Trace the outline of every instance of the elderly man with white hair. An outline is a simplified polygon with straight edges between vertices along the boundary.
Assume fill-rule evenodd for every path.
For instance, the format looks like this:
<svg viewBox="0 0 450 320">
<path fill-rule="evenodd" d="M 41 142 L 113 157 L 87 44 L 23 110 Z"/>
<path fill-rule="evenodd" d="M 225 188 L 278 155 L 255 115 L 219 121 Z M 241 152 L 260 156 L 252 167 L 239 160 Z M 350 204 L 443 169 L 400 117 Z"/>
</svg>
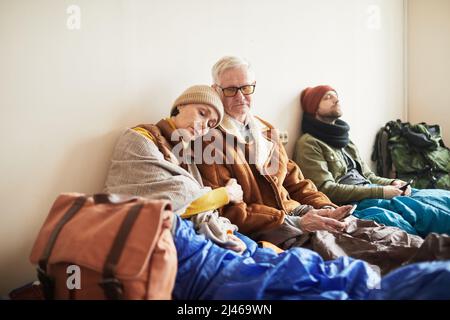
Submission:
<svg viewBox="0 0 450 320">
<path fill-rule="evenodd" d="M 284 249 L 301 246 L 315 250 L 326 259 L 333 259 L 345 255 L 363 259 L 380 268 L 383 274 L 409 262 L 450 258 L 450 251 L 444 247 L 450 244 L 450 237 L 431 235 L 425 240 L 394 227 L 387 227 L 372 221 L 361 220 L 349 215 L 351 206 L 338 207 L 309 180 L 305 179 L 299 167 L 289 159 L 276 131 L 272 125 L 253 114 L 253 96 L 256 85 L 255 75 L 248 61 L 238 57 L 228 56 L 219 60 L 212 68 L 213 86 L 219 94 L 224 105 L 225 113 L 222 123 L 218 128 L 210 132 L 210 137 L 203 140 L 203 161 L 196 161 L 204 183 L 214 189 L 224 186 L 229 179 L 234 178 L 242 186 L 244 202 L 229 204 L 220 209 L 220 214 L 238 226 L 240 231 L 257 241 L 268 241 Z M 207 154 L 213 154 L 214 162 L 207 158 Z"/>
</svg>

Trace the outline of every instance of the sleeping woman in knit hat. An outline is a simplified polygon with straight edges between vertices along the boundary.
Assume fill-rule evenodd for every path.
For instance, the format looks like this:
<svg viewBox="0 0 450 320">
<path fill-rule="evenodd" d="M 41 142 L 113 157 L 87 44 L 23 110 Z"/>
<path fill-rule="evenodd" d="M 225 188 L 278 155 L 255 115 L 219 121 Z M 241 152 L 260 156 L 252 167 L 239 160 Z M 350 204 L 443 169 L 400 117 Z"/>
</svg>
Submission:
<svg viewBox="0 0 450 320">
<path fill-rule="evenodd" d="M 229 203 L 236 203 L 242 201 L 243 193 L 241 188 L 234 179 L 230 179 L 225 187 L 213 190 L 208 187 L 204 187 L 196 165 L 189 162 L 186 156 L 190 151 L 192 141 L 208 133 L 210 129 L 219 125 L 223 117 L 223 105 L 218 95 L 211 87 L 204 85 L 197 85 L 189 88 L 178 97 L 172 106 L 170 117 L 161 120 L 155 124 L 143 124 L 127 130 L 122 134 L 115 148 L 106 182 L 105 192 L 127 194 L 155 199 L 167 199 L 171 201 L 174 212 L 192 220 L 197 231 L 221 246 L 239 252 L 245 251 L 245 244 L 232 233 L 238 229 L 227 219 L 219 216 L 215 210 Z"/>
</svg>

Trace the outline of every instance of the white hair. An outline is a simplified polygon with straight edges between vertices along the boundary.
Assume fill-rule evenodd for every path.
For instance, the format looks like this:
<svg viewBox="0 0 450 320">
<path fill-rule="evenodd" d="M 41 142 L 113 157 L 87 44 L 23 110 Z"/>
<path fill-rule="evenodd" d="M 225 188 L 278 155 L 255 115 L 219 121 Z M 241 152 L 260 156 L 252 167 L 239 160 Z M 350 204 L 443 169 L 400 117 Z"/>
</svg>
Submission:
<svg viewBox="0 0 450 320">
<path fill-rule="evenodd" d="M 228 69 L 242 67 L 242 66 L 246 67 L 248 72 L 253 76 L 253 71 L 251 66 L 249 62 L 245 59 L 241 57 L 235 56 L 224 56 L 216 62 L 212 68 L 212 77 L 215 84 L 219 84 L 219 79 L 222 73 Z"/>
</svg>

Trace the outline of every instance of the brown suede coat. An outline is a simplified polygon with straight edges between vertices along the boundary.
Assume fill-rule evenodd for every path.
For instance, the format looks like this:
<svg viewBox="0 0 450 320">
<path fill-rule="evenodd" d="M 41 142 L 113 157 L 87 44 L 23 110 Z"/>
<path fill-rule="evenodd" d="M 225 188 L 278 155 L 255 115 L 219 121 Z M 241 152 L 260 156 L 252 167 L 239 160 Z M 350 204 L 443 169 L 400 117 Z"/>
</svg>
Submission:
<svg viewBox="0 0 450 320">
<path fill-rule="evenodd" d="M 220 210 L 220 214 L 227 218 L 239 227 L 239 231 L 246 234 L 277 227 L 283 223 L 285 215 L 301 204 L 309 204 L 316 208 L 320 208 L 327 205 L 336 207 L 327 196 L 317 190 L 316 186 L 311 181 L 304 178 L 302 173 L 297 165 L 289 159 L 283 146 L 280 142 L 276 130 L 268 123 L 258 118 L 264 126 L 263 137 L 273 142 L 274 146 L 264 169 L 278 165 L 277 170 L 266 175 L 261 174 L 254 164 L 249 163 L 253 150 L 252 143 L 248 144 L 238 143 L 237 138 L 229 133 L 222 126 L 210 131 L 209 136 L 203 143 L 203 150 L 207 150 L 208 146 L 214 141 L 222 143 L 223 149 L 215 150 L 214 157 L 215 161 L 213 164 L 197 163 L 204 184 L 213 188 L 223 187 L 229 179 L 235 178 L 242 187 L 244 202 L 236 204 L 229 204 Z M 221 159 L 223 164 L 217 163 L 217 159 Z"/>
</svg>

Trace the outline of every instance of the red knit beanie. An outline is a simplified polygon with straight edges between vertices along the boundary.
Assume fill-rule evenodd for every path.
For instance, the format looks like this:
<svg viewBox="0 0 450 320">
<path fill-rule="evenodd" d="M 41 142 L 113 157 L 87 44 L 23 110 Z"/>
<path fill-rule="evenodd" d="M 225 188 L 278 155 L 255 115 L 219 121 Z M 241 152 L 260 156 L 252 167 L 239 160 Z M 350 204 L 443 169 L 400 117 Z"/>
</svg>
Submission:
<svg viewBox="0 0 450 320">
<path fill-rule="evenodd" d="M 304 112 L 314 115 L 316 113 L 322 98 L 328 91 L 336 91 L 331 87 L 327 85 L 322 85 L 311 88 L 310 86 L 302 91 L 300 98 L 301 105 Z"/>
</svg>

